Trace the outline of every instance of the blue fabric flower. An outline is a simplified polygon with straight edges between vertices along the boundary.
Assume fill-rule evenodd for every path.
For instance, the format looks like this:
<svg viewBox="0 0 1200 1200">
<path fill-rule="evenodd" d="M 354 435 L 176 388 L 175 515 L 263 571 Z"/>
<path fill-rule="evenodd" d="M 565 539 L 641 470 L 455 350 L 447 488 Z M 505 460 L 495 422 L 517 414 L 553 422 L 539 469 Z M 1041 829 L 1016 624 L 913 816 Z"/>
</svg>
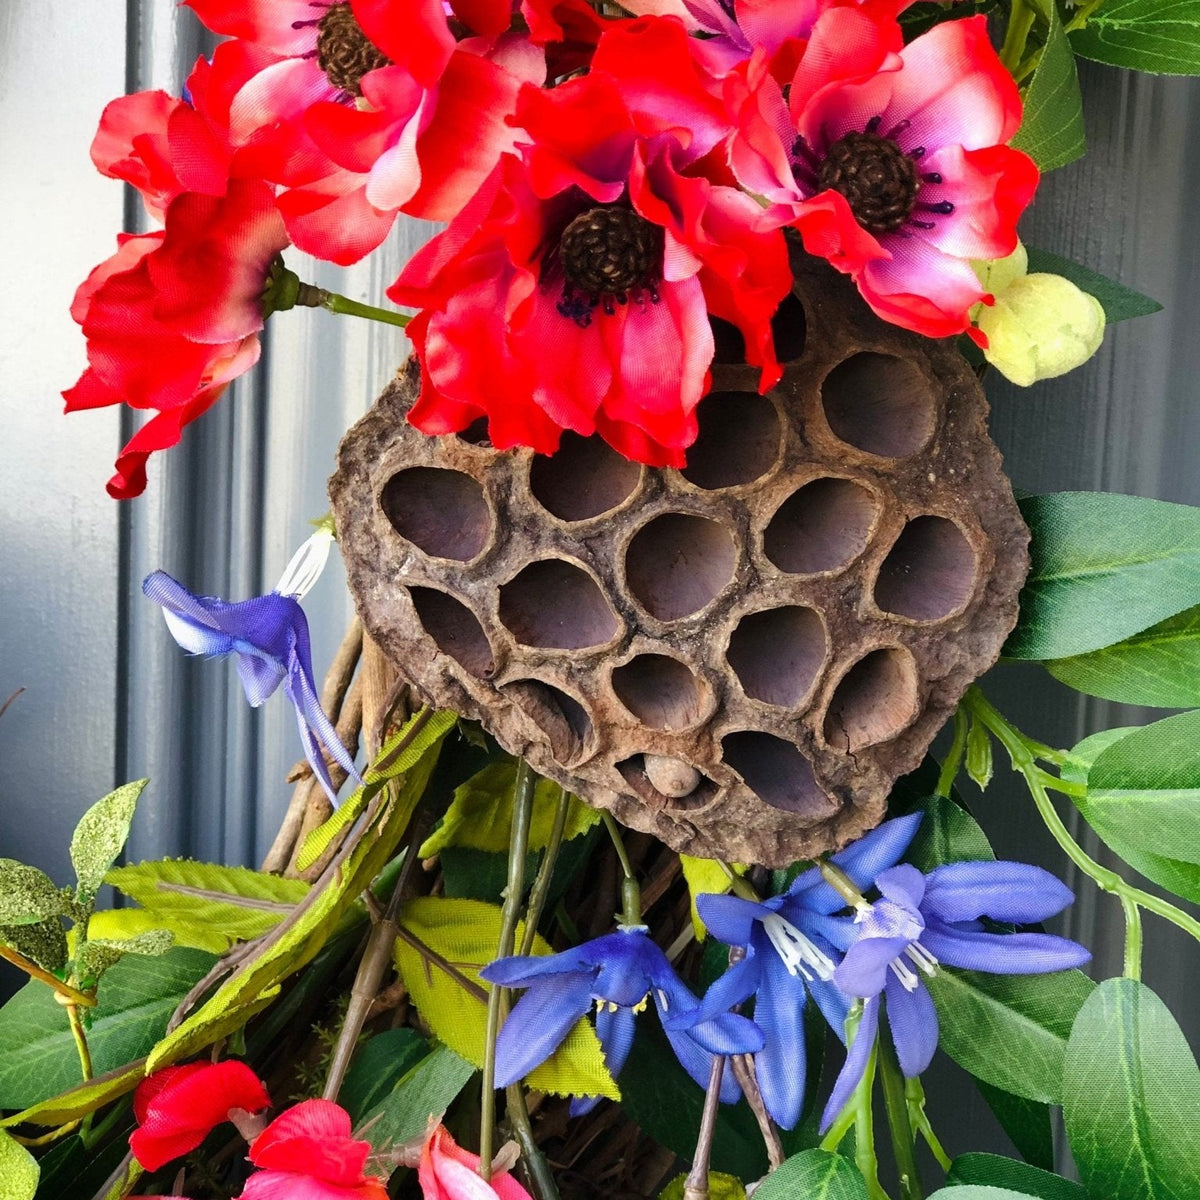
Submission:
<svg viewBox="0 0 1200 1200">
<path fill-rule="evenodd" d="M 853 922 L 844 918 L 829 936 L 846 952 L 833 981 L 848 994 L 864 999 L 862 1019 L 823 1116 L 822 1129 L 827 1128 L 846 1102 L 864 1072 L 878 1027 L 881 993 L 885 998 L 890 1029 L 903 1074 L 911 1078 L 926 1070 L 936 1048 L 938 1033 L 936 1009 L 920 975 L 934 975 L 939 964 L 998 974 L 1038 974 L 1076 967 L 1091 959 L 1088 950 L 1069 939 L 1033 932 L 989 933 L 979 918 L 1021 924 L 1039 922 L 1062 911 L 1073 899 L 1073 892 L 1042 868 L 1013 862 L 972 861 L 941 865 L 926 876 L 909 864 L 885 870 L 876 881 L 882 897 L 872 904 L 862 904 Z"/>
<path fill-rule="evenodd" d="M 806 1074 L 803 1013 L 809 991 L 838 1036 L 844 1039 L 844 1022 L 851 1000 L 833 983 L 836 949 L 830 936 L 841 923 L 830 915 L 846 907 L 846 902 L 814 868 L 799 876 L 785 893 L 757 903 L 730 895 L 702 895 L 697 898 L 698 911 L 708 930 L 726 944 L 745 947 L 745 956 L 710 987 L 703 1000 L 704 1015 L 726 1010 L 755 995 L 754 1021 L 763 1031 L 764 1046 L 755 1059 L 756 1074 L 765 1105 L 775 1122 L 787 1130 L 794 1127 L 802 1112 Z M 895 864 L 908 847 L 921 820 L 921 813 L 888 821 L 831 859 L 860 889 L 868 887 L 880 872 Z"/>
<path fill-rule="evenodd" d="M 257 708 L 282 684 L 295 709 L 306 758 L 334 805 L 338 804 L 322 751 L 322 747 L 356 782 L 362 782 L 351 758 L 321 706 L 315 690 L 308 624 L 297 597 L 308 590 L 324 563 L 330 538 L 327 534 L 317 534 L 302 547 L 287 568 L 277 590 L 236 604 L 214 597 L 195 595 L 164 571 L 153 571 L 143 582 L 143 593 L 162 606 L 167 626 L 177 643 L 191 654 L 213 656 L 236 652 L 238 673 L 249 704 Z"/>
<path fill-rule="evenodd" d="M 610 1072 L 616 1078 L 626 1062 L 633 1040 L 635 1016 L 652 996 L 668 1039 L 683 1068 L 702 1087 L 707 1088 L 713 1057 L 756 1052 L 764 1042 L 754 1022 L 729 1012 L 708 1016 L 642 926 L 620 926 L 617 931 L 551 956 L 513 956 L 490 963 L 479 974 L 493 984 L 527 989 L 506 1020 L 496 1042 L 496 1087 L 505 1087 L 521 1079 L 551 1055 L 578 1020 L 596 1004 L 596 1029 Z M 734 1103 L 741 1093 L 731 1070 L 725 1069 L 720 1099 Z M 572 1102 L 571 1115 L 588 1112 L 599 1100 L 580 1098 Z"/>
</svg>

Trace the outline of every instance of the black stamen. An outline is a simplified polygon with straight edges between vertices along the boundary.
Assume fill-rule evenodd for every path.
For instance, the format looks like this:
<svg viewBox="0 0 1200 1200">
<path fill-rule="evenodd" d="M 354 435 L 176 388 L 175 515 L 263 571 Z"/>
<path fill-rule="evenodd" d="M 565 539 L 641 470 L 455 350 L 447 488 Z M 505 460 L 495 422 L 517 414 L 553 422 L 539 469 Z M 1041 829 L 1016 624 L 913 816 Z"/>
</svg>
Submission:
<svg viewBox="0 0 1200 1200">
<path fill-rule="evenodd" d="M 955 205 L 947 200 L 934 203 L 919 202 L 916 207 L 924 211 L 935 213 L 942 215 L 951 215 L 955 210 Z"/>
<path fill-rule="evenodd" d="M 929 172 L 921 175 L 921 179 L 925 182 L 933 184 L 939 184 L 943 183 L 943 176 L 937 172 Z"/>
<path fill-rule="evenodd" d="M 878 114 L 869 119 L 865 126 L 865 132 L 873 134 L 876 133 L 883 119 L 881 114 Z"/>
<path fill-rule="evenodd" d="M 915 160 L 918 160 L 924 157 L 927 152 L 926 147 L 922 146 L 918 146 L 908 152 L 909 156 Z"/>
<path fill-rule="evenodd" d="M 936 226 L 936 222 L 924 221 L 910 217 L 907 223 L 921 229 L 934 229 Z"/>
<path fill-rule="evenodd" d="M 893 140 L 908 129 L 911 125 L 910 119 L 901 119 L 886 135 L 888 138 Z"/>
</svg>

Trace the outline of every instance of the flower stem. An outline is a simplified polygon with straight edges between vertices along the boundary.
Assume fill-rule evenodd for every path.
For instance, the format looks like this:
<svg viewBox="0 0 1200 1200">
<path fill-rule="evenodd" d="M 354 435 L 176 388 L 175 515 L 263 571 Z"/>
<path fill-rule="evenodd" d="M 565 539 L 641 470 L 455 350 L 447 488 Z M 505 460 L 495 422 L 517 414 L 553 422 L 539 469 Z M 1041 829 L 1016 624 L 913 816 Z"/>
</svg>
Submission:
<svg viewBox="0 0 1200 1200">
<path fill-rule="evenodd" d="M 548 895 L 570 807 L 570 794 L 560 785 L 558 789 L 558 798 L 551 832 L 529 898 L 526 911 L 525 926 L 519 953 L 524 956 L 532 953 L 535 938 Z"/>
<path fill-rule="evenodd" d="M 96 999 L 67 984 L 23 955 L 7 946 L 0 944 L 0 958 L 7 960 L 34 978 L 52 988 L 56 994 L 64 1000 L 81 1007 L 93 1007 L 96 1003 Z"/>
<path fill-rule="evenodd" d="M 711 1067 L 692 1166 L 686 1178 L 684 1188 L 684 1200 L 709 1200 L 709 1167 L 716 1120 L 719 1107 L 721 1082 L 726 1062 L 724 1057 L 715 1055 Z"/>
<path fill-rule="evenodd" d="M 1080 5 L 1073 17 L 1064 27 L 1064 31 L 1069 33 L 1084 27 L 1093 14 L 1105 0 L 1087 0 L 1087 2 Z"/>
<path fill-rule="evenodd" d="M 410 316 L 359 302 L 347 297 L 310 284 L 300 283 L 295 302 L 298 306 L 319 307 L 332 313 L 356 316 L 400 327 L 406 326 L 410 320 Z"/>
<path fill-rule="evenodd" d="M 1123 973 L 1124 977 L 1135 980 L 1141 980 L 1142 934 L 1141 915 L 1136 902 L 1126 894 L 1120 897 L 1126 923 L 1126 933 L 1124 950 Z"/>
<path fill-rule="evenodd" d="M 1022 0 L 1013 0 L 1006 36 L 1000 54 L 1001 61 L 1010 72 L 1014 72 L 1021 62 L 1029 34 L 1034 24 L 1035 12 Z"/>
<path fill-rule="evenodd" d="M 625 926 L 639 926 L 642 922 L 640 898 L 640 889 L 617 823 L 610 813 L 605 811 L 600 815 L 612 842 L 622 869 L 622 905 L 621 924 Z"/>
<path fill-rule="evenodd" d="M 944 798 L 950 798 L 954 782 L 962 765 L 968 739 L 969 721 L 964 707 L 960 705 L 955 711 L 953 739 L 941 769 L 935 791 L 937 796 Z"/>
<path fill-rule="evenodd" d="M 509 847 L 508 874 L 503 903 L 497 959 L 513 955 L 520 906 L 524 885 L 524 873 L 533 805 L 534 775 L 523 757 L 518 762 L 513 801 L 513 813 Z M 496 1042 L 500 1027 L 501 1007 L 508 990 L 493 984 L 488 996 L 487 1021 L 485 1038 L 480 1119 L 480 1156 L 479 1173 L 485 1182 L 490 1181 L 495 1129 L 495 1072 Z"/>
<path fill-rule="evenodd" d="M 72 1035 L 76 1045 L 82 1071 L 83 1082 L 87 1084 L 93 1077 L 94 1072 L 89 1048 L 78 1005 L 74 1003 L 66 1003 L 65 1006 Z"/>
<path fill-rule="evenodd" d="M 911 1127 L 921 1134 L 943 1171 L 950 1171 L 951 1159 L 942 1146 L 933 1129 L 925 1109 L 925 1096 L 922 1083 L 919 1077 L 904 1079 L 904 1088 Z"/>
<path fill-rule="evenodd" d="M 507 1112 L 516 1140 L 519 1144 L 533 1190 L 538 1200 L 559 1200 L 559 1194 L 549 1163 L 536 1142 L 522 1084 L 518 1082 L 506 1088 Z"/>
<path fill-rule="evenodd" d="M 891 1037 L 885 1034 L 878 1039 L 877 1044 L 884 1102 L 899 1179 L 901 1200 L 923 1200 L 923 1192 L 914 1151 L 914 1133 L 910 1122 L 904 1079 Z"/>
</svg>

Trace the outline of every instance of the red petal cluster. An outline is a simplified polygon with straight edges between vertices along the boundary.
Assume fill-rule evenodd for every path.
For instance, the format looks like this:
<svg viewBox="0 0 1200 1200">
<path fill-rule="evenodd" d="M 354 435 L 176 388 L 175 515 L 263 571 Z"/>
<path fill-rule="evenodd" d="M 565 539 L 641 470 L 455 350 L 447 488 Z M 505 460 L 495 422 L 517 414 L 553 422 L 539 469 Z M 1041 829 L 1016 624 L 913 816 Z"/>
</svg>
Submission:
<svg viewBox="0 0 1200 1200">
<path fill-rule="evenodd" d="M 529 1193 L 506 1171 L 494 1172 L 486 1185 L 477 1173 L 480 1162 L 480 1156 L 460 1148 L 443 1125 L 438 1125 L 432 1129 L 422 1148 L 418 1169 L 418 1178 L 425 1200 L 507 1200 L 530 1200 Z"/>
</svg>

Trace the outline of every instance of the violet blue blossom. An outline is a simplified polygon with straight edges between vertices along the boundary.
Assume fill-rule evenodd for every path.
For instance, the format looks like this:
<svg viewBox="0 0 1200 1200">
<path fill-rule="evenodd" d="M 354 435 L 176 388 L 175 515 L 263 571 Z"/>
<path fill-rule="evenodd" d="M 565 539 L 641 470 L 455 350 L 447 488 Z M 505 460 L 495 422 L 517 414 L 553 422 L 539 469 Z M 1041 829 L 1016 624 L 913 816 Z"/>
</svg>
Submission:
<svg viewBox="0 0 1200 1200">
<path fill-rule="evenodd" d="M 309 590 L 325 565 L 333 535 L 323 529 L 308 540 L 293 557 L 274 591 L 239 603 L 194 594 L 162 570 L 152 572 L 143 582 L 143 593 L 162 606 L 168 628 L 179 645 L 193 655 L 217 656 L 236 652 L 238 673 L 249 704 L 257 708 L 282 685 L 296 712 L 306 758 L 336 808 L 337 800 L 322 750 L 329 754 L 353 779 L 362 784 L 354 763 L 320 704 L 315 688 L 308 623 L 298 600 Z"/>
<path fill-rule="evenodd" d="M 822 1130 L 828 1127 L 860 1081 L 877 1035 L 881 994 L 886 1000 L 888 1022 L 902 1072 L 907 1078 L 921 1074 L 931 1061 L 938 1039 L 938 1016 L 920 975 L 933 976 L 940 964 L 996 974 L 1037 974 L 1077 967 L 1092 957 L 1085 948 L 1065 938 L 1035 932 L 989 933 L 979 918 L 1018 924 L 1039 922 L 1062 911 L 1073 899 L 1072 891 L 1042 868 L 1014 862 L 972 861 L 943 864 L 926 875 L 906 863 L 885 871 L 875 880 L 882 897 L 873 903 L 861 902 L 853 922 L 844 918 L 830 940 L 840 941 L 845 957 L 834 973 L 834 982 L 848 994 L 864 999 L 861 1021 L 822 1118 Z"/>
<path fill-rule="evenodd" d="M 696 902 L 702 921 L 713 935 L 730 945 L 745 946 L 745 956 L 710 987 L 702 1002 L 705 1015 L 725 1010 L 755 995 L 754 1020 L 764 1034 L 764 1046 L 755 1059 L 756 1073 L 765 1105 L 778 1125 L 791 1130 L 802 1115 L 806 1070 L 803 1013 L 809 992 L 836 1033 L 844 1040 L 844 1024 L 851 1000 L 834 982 L 837 951 L 834 943 L 841 920 L 830 915 L 846 907 L 846 901 L 814 868 L 798 876 L 786 892 L 756 903 L 733 895 L 699 895 Z M 861 890 L 870 886 L 881 871 L 893 866 L 907 849 L 922 818 L 920 813 L 887 821 L 831 859 Z"/>
<path fill-rule="evenodd" d="M 595 1004 L 597 1033 L 611 1074 L 617 1077 L 626 1062 L 633 1042 L 635 1016 L 652 996 L 668 1039 L 683 1068 L 702 1087 L 707 1087 L 713 1058 L 761 1050 L 763 1037 L 752 1021 L 728 1011 L 709 1016 L 677 975 L 661 949 L 649 937 L 646 927 L 630 925 L 561 953 L 547 956 L 515 956 L 499 959 L 480 971 L 481 977 L 496 985 L 528 989 L 509 1014 L 496 1042 L 496 1087 L 506 1087 L 525 1076 L 552 1054 L 578 1020 Z M 728 1067 L 722 1077 L 721 1100 L 735 1103 L 741 1092 Z M 580 1115 L 594 1107 L 598 1098 L 577 1098 L 571 1105 L 571 1115 Z"/>
</svg>

